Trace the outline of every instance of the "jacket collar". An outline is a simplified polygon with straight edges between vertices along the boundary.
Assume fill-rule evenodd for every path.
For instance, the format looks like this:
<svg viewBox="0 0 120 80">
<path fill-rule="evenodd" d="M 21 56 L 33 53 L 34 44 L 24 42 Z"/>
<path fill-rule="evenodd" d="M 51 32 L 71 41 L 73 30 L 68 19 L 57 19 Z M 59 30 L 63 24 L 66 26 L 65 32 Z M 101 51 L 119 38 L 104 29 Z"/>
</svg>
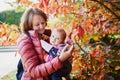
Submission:
<svg viewBox="0 0 120 80">
<path fill-rule="evenodd" d="M 31 37 L 38 38 L 38 34 L 37 31 L 33 30 L 30 30 L 28 31 Z"/>
</svg>

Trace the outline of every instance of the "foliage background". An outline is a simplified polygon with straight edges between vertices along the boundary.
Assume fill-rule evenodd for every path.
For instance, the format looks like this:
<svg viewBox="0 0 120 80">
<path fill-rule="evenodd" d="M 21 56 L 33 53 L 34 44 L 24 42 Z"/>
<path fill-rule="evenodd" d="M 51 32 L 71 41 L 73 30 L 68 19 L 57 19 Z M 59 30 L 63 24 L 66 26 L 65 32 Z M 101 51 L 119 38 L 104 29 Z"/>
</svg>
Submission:
<svg viewBox="0 0 120 80">
<path fill-rule="evenodd" d="M 34 3 L 28 0 L 18 0 L 19 5 L 20 4 L 24 4 L 24 6 L 29 7 L 27 6 L 37 7 L 41 9 L 47 14 L 49 18 L 48 23 L 48 27 L 52 28 L 54 26 L 59 25 L 63 25 L 68 34 L 70 30 L 71 32 L 75 29 L 77 30 L 78 34 L 75 38 L 75 42 L 74 46 L 75 48 L 73 52 L 73 54 L 72 71 L 70 75 L 69 76 L 69 80 L 119 80 L 120 78 L 120 7 L 119 5 L 120 1 L 118 0 L 41 0 L 37 2 L 39 3 Z M 4 25 L 0 27 L 3 32 L 0 33 L 0 37 L 3 38 L 3 37 L 6 39 L 1 39 L 1 41 L 6 41 L 3 45 L 9 44 L 9 42 L 14 43 L 16 43 L 13 41 L 16 41 L 18 37 L 12 39 L 13 35 L 15 36 L 15 35 L 19 36 L 19 32 L 17 27 L 12 27 L 11 30 L 15 30 L 17 32 L 15 33 L 11 33 L 7 31 L 9 29 Z M 11 36 L 10 38 L 8 37 Z"/>
</svg>

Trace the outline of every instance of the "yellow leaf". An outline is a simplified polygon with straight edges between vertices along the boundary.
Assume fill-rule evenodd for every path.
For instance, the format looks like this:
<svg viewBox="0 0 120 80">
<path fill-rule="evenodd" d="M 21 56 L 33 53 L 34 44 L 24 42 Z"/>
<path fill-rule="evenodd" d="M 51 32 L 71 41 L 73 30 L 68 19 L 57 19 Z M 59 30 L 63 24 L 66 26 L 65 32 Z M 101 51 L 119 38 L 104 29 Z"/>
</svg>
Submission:
<svg viewBox="0 0 120 80">
<path fill-rule="evenodd" d="M 120 66 L 116 66 L 115 69 L 115 70 L 119 70 L 120 68 Z"/>
<path fill-rule="evenodd" d="M 97 35 L 93 35 L 92 38 L 96 41 L 100 40 L 99 39 L 99 36 Z"/>
<path fill-rule="evenodd" d="M 12 31 L 9 36 L 8 40 L 16 40 L 18 37 L 18 35 L 16 31 Z"/>
<path fill-rule="evenodd" d="M 13 25 L 10 26 L 11 29 L 14 30 L 18 31 L 18 26 L 13 24 Z"/>
</svg>

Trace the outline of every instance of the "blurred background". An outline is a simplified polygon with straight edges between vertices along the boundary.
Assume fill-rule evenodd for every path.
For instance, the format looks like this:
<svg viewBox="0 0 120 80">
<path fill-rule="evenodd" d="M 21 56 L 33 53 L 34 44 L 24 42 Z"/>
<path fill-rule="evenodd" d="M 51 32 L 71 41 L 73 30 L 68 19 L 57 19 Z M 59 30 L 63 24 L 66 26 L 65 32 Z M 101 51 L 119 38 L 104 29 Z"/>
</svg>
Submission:
<svg viewBox="0 0 120 80">
<path fill-rule="evenodd" d="M 75 36 L 73 55 L 72 68 L 72 70 L 69 76 L 69 80 L 120 80 L 120 4 L 120 0 L 0 0 L 0 80 L 17 80 L 15 79 L 16 67 L 17 63 L 20 57 L 18 53 L 17 52 L 17 48 L 16 44 L 17 40 L 21 33 L 20 30 L 19 24 L 21 15 L 22 15 L 26 8 L 31 7 L 35 7 L 39 8 L 45 12 L 47 14 L 48 18 L 47 28 L 51 28 L 61 25 L 63 25 L 67 33 L 75 29 L 78 31 L 78 35 Z"/>
</svg>

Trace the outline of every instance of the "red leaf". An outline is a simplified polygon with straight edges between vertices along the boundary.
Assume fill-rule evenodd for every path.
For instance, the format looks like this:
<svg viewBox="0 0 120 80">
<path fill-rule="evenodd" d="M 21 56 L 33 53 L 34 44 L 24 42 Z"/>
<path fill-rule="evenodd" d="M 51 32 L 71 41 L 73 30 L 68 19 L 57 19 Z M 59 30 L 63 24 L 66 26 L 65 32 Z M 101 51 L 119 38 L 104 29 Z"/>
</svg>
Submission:
<svg viewBox="0 0 120 80">
<path fill-rule="evenodd" d="M 48 5 L 50 0 L 39 0 L 39 7 L 42 8 L 46 8 Z"/>
<path fill-rule="evenodd" d="M 80 39 L 83 38 L 85 32 L 83 28 L 80 26 L 79 25 L 77 29 L 78 33 L 78 36 Z"/>
<path fill-rule="evenodd" d="M 43 0 L 39 0 L 39 7 L 42 8 L 44 7 L 43 2 Z"/>
<path fill-rule="evenodd" d="M 17 0 L 18 2 L 19 4 L 21 0 Z"/>
</svg>

